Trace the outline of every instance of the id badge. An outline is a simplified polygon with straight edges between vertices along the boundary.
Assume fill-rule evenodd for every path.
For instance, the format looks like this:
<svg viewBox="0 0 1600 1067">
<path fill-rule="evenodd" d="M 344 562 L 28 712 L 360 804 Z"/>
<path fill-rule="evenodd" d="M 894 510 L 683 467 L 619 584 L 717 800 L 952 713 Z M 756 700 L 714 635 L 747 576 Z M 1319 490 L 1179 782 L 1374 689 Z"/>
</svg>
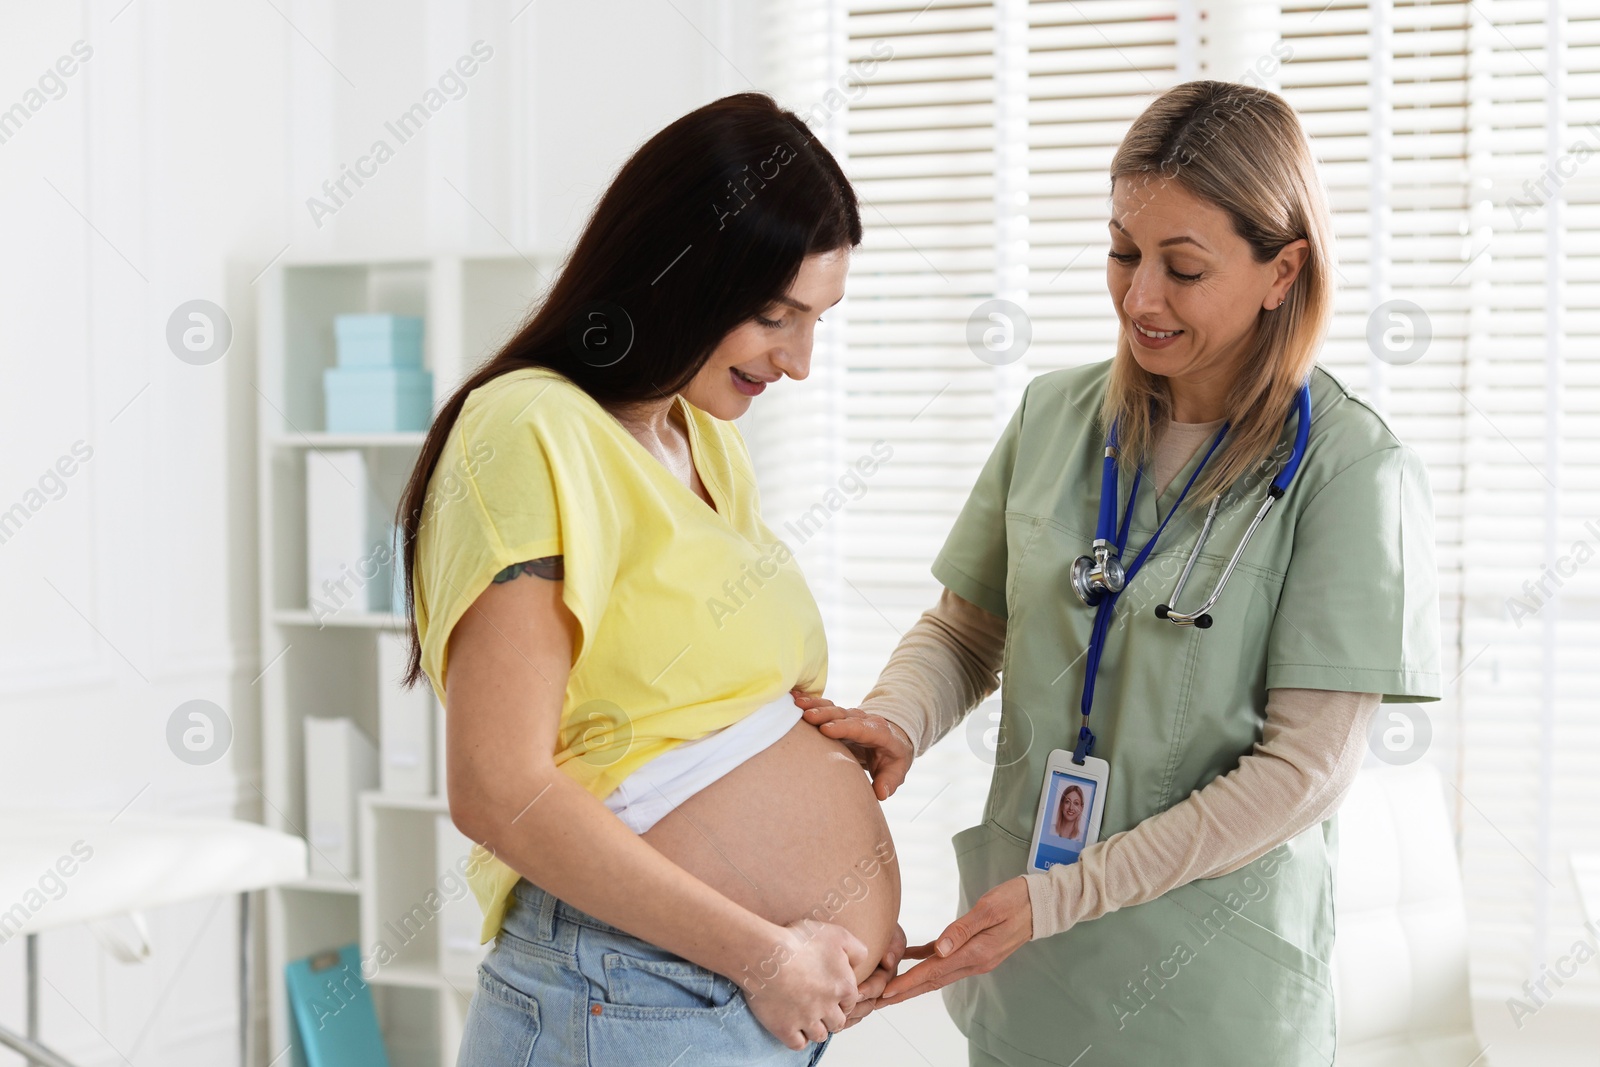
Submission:
<svg viewBox="0 0 1600 1067">
<path fill-rule="evenodd" d="M 1081 764 L 1074 763 L 1072 750 L 1056 749 L 1049 755 L 1026 866 L 1027 872 L 1043 872 L 1056 865 L 1076 862 L 1084 848 L 1098 840 L 1109 781 L 1109 764 L 1104 760 L 1090 756 Z"/>
</svg>

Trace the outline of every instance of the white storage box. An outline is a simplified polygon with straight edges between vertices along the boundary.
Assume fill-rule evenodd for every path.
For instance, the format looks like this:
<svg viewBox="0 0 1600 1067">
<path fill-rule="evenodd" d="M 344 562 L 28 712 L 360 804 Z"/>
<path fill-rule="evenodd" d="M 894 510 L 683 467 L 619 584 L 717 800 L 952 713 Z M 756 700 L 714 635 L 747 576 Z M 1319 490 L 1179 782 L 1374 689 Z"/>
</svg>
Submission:
<svg viewBox="0 0 1600 1067">
<path fill-rule="evenodd" d="M 359 850 L 357 842 L 357 798 L 361 792 L 375 788 L 378 780 L 377 747 L 347 718 L 308 718 L 304 721 L 307 830 L 311 848 L 310 867 L 313 874 L 354 879 L 359 875 Z"/>
<path fill-rule="evenodd" d="M 378 637 L 378 691 L 381 749 L 380 788 L 388 795 L 430 796 L 434 789 L 434 699 L 431 686 L 425 677 L 417 686 L 407 690 L 400 685 L 409 654 L 409 636 L 403 633 L 379 632 Z"/>
<path fill-rule="evenodd" d="M 354 449 L 312 450 L 306 452 L 307 522 L 307 606 L 318 620 L 370 611 L 389 612 L 392 578 L 390 526 L 381 513 L 363 452 Z"/>
</svg>

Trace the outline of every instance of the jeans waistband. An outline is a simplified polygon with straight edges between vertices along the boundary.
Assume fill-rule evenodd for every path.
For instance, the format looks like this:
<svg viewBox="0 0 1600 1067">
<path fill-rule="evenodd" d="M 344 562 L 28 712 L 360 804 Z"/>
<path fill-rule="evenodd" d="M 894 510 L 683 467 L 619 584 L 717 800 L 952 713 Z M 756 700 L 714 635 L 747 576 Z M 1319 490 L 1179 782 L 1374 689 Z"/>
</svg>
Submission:
<svg viewBox="0 0 1600 1067">
<path fill-rule="evenodd" d="M 555 940 L 556 920 L 583 926 L 622 938 L 633 938 L 634 935 L 594 917 L 523 878 L 513 886 L 513 899 L 535 917 L 540 940 L 548 942 Z"/>
</svg>

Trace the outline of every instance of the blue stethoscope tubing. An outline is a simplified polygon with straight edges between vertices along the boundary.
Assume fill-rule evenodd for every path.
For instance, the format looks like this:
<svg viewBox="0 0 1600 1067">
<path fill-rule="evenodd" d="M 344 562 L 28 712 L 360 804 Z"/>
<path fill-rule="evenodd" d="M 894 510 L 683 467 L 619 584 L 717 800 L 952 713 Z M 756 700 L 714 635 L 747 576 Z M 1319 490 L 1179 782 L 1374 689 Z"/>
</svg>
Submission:
<svg viewBox="0 0 1600 1067">
<path fill-rule="evenodd" d="M 1088 597 L 1080 586 L 1079 595 L 1097 610 L 1086 654 L 1085 675 L 1080 707 L 1083 720 L 1073 758 L 1080 765 L 1092 751 L 1095 738 L 1088 725 L 1097 675 L 1116 601 L 1153 551 L 1158 539 L 1231 427 L 1225 423 L 1154 534 L 1124 570 L 1116 564 L 1127 544 L 1131 519 L 1142 478 L 1142 465 L 1137 468 L 1120 528 L 1116 525 L 1116 504 L 1119 498 L 1117 444 L 1117 427 L 1114 422 L 1107 435 L 1095 542 L 1096 556 L 1101 568 L 1085 568 L 1098 573 L 1108 559 L 1115 576 L 1111 584 L 1103 581 Z M 1311 419 L 1310 382 L 1304 383 L 1287 418 L 1298 416 L 1292 453 L 1274 478 L 1264 500 L 1225 567 L 1209 597 L 1196 611 L 1185 613 L 1174 608 L 1214 522 L 1221 497 L 1212 500 L 1199 535 L 1169 600 L 1155 609 L 1156 616 L 1179 625 L 1194 625 L 1201 630 L 1211 626 L 1210 609 L 1214 606 L 1250 540 L 1274 503 L 1283 496 L 1298 471 L 1306 453 Z M 1090 557 L 1081 557 L 1074 571 Z M 1114 543 L 1115 554 L 1107 552 Z"/>
</svg>

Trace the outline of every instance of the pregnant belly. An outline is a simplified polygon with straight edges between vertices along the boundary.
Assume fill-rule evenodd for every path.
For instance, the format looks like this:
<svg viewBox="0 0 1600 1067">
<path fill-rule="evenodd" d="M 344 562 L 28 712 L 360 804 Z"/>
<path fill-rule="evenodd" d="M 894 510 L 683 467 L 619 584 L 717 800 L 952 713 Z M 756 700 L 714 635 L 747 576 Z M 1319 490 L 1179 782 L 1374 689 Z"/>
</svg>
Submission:
<svg viewBox="0 0 1600 1067">
<path fill-rule="evenodd" d="M 900 873 L 886 821 L 866 775 L 847 748 L 801 720 L 779 740 L 684 802 L 647 831 L 642 838 L 677 864 L 739 904 L 773 922 L 784 925 L 806 916 L 843 925 L 866 945 L 869 959 L 857 971 L 858 982 L 872 972 L 894 933 L 900 906 Z"/>
</svg>

